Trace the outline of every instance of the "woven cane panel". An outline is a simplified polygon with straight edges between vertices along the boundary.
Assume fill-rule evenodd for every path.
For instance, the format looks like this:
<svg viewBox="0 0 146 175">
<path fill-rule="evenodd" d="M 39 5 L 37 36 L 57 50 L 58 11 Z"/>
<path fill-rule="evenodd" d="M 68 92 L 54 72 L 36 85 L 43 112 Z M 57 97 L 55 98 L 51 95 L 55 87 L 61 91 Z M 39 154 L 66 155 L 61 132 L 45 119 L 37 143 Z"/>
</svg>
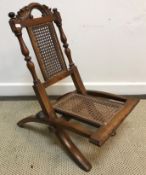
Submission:
<svg viewBox="0 0 146 175">
<path fill-rule="evenodd" d="M 50 79 L 53 76 L 62 71 L 66 69 L 66 65 L 64 61 L 63 55 L 60 48 L 55 32 L 54 27 L 52 23 L 46 23 L 48 24 L 39 25 L 32 27 L 32 31 L 34 36 L 35 37 L 37 46 L 39 50 L 40 54 L 39 60 L 43 66 L 43 70 L 45 74 L 46 79 Z"/>
<path fill-rule="evenodd" d="M 124 104 L 122 103 L 117 103 L 119 102 L 109 100 L 104 98 L 100 98 L 89 96 L 84 96 L 79 94 L 73 93 L 70 94 L 64 97 L 56 103 L 54 107 L 55 107 L 56 111 L 60 112 L 61 111 L 66 111 L 66 112 L 74 115 L 78 115 L 80 117 L 84 119 L 85 118 L 92 121 L 97 123 L 101 123 L 104 125 L 106 125 L 113 117 L 117 112 L 121 110 Z"/>
</svg>

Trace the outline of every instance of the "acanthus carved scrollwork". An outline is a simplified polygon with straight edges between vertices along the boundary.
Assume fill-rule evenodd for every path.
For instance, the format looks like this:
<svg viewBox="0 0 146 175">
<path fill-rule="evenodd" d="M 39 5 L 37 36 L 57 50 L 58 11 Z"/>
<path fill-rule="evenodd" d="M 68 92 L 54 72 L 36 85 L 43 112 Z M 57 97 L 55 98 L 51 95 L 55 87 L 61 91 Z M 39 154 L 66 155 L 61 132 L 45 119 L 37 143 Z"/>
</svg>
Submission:
<svg viewBox="0 0 146 175">
<path fill-rule="evenodd" d="M 38 3 L 33 3 L 29 4 L 28 6 L 26 6 L 19 10 L 16 16 L 17 19 L 26 19 L 33 18 L 31 13 L 33 9 L 35 9 L 39 10 L 42 14 L 42 16 L 45 16 L 51 13 L 51 9 L 46 6 L 47 5 L 42 5 Z"/>
</svg>

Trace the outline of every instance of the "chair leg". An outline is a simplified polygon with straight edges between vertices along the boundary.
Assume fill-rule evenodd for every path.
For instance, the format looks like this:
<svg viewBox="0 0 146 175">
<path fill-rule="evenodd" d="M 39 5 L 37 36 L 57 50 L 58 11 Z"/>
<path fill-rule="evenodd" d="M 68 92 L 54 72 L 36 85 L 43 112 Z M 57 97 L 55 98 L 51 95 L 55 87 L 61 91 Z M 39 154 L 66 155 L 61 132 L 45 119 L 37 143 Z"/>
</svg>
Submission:
<svg viewBox="0 0 146 175">
<path fill-rule="evenodd" d="M 89 170 L 93 167 L 91 165 L 86 159 L 80 151 L 71 140 L 67 133 L 64 130 L 56 128 L 55 132 L 57 137 L 58 137 L 60 141 L 65 148 L 67 152 L 68 152 L 71 157 L 79 167 L 86 171 L 91 171 Z"/>
<path fill-rule="evenodd" d="M 46 121 L 42 119 L 37 117 L 37 115 L 32 115 L 30 116 L 25 118 L 19 121 L 17 124 L 19 127 L 24 127 L 25 122 L 26 123 L 33 122 L 37 123 L 41 123 L 49 125 L 50 124 Z"/>
<path fill-rule="evenodd" d="M 62 144 L 67 152 L 68 152 L 71 157 L 79 167 L 86 171 L 90 171 L 90 170 L 92 167 L 90 163 L 86 159 L 80 151 L 71 140 L 67 133 L 62 129 L 57 127 L 56 127 L 51 131 L 54 131 L 56 135 L 59 139 Z M 44 119 L 43 114 L 42 116 L 40 111 L 38 114 L 27 117 L 19 121 L 17 124 L 19 127 L 24 127 L 24 124 L 27 123 L 32 122 L 41 123 L 49 125 L 48 121 Z"/>
</svg>

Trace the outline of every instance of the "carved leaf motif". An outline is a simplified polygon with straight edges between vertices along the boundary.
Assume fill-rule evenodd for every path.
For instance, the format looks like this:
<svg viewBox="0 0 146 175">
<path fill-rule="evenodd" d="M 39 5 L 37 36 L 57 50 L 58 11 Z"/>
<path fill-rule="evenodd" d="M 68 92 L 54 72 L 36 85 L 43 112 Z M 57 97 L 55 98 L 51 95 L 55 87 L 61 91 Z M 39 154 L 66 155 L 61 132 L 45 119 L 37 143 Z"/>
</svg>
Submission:
<svg viewBox="0 0 146 175">
<path fill-rule="evenodd" d="M 32 17 L 31 13 L 33 9 L 39 9 L 37 10 L 41 11 L 42 15 L 43 16 L 47 15 L 51 13 L 51 9 L 46 6 L 47 5 L 42 5 L 38 3 L 33 3 L 29 4 L 28 6 L 26 6 L 19 10 L 16 17 L 20 19 L 25 19 L 32 18 Z"/>
<path fill-rule="evenodd" d="M 17 18 L 27 18 L 29 16 L 30 10 L 27 5 L 26 7 L 25 5 L 25 7 L 19 10 L 17 14 Z"/>
</svg>

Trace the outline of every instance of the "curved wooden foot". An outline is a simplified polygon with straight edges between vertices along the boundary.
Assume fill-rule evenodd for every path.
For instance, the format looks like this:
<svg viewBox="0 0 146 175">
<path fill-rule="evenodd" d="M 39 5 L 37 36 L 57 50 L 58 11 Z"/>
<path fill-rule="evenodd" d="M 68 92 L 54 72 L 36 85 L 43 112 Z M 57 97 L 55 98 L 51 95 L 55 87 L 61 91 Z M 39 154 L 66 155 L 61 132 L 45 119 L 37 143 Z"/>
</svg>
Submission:
<svg viewBox="0 0 146 175">
<path fill-rule="evenodd" d="M 32 116 L 27 117 L 19 121 L 17 124 L 19 127 L 24 127 L 25 122 L 26 123 L 33 122 L 37 123 L 41 123 L 49 125 L 48 122 L 42 119 L 37 118 L 37 117 L 32 115 Z"/>
<path fill-rule="evenodd" d="M 79 167 L 86 171 L 91 171 L 89 170 L 93 167 L 91 165 L 82 154 L 80 151 L 74 144 L 71 140 L 67 133 L 64 130 L 56 128 L 55 132 L 57 137 L 58 137 L 62 144 L 65 148 L 71 157 Z"/>
<path fill-rule="evenodd" d="M 30 122 L 34 122 L 35 120 L 35 116 L 30 116 L 28 117 L 27 117 L 19 121 L 17 124 L 19 127 L 24 127 L 24 124 Z"/>
<path fill-rule="evenodd" d="M 91 165 L 82 154 L 80 151 L 71 140 L 67 133 L 62 129 L 57 127 L 51 127 L 51 130 L 55 132 L 56 136 L 58 137 L 62 144 L 65 148 L 71 157 L 79 167 L 86 171 L 91 171 L 89 170 L 93 167 Z M 20 127 L 24 127 L 24 124 L 27 123 L 32 122 L 41 123 L 49 125 L 49 121 L 47 121 L 47 120 L 42 112 L 37 113 L 34 117 L 33 115 L 25 118 L 18 122 L 17 125 Z"/>
</svg>

